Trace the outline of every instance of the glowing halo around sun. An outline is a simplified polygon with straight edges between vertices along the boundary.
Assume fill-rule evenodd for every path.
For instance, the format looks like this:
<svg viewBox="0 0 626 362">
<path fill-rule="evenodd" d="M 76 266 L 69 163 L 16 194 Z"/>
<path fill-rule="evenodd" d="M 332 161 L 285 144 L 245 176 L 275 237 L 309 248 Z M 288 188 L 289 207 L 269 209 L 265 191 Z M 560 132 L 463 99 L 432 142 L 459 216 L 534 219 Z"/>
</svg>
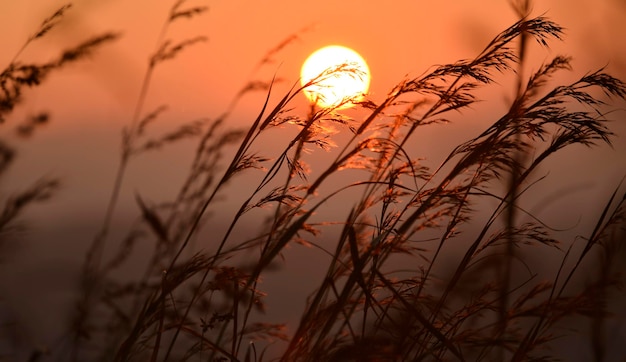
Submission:
<svg viewBox="0 0 626 362">
<path fill-rule="evenodd" d="M 310 55 L 303 64 L 301 70 L 301 83 L 304 88 L 304 93 L 309 100 L 321 107 L 335 107 L 339 109 L 351 107 L 353 103 L 362 100 L 369 88 L 370 80 L 370 71 L 364 59 L 355 51 L 346 47 L 334 45 L 321 48 Z M 306 86 L 312 80 L 313 84 Z"/>
</svg>

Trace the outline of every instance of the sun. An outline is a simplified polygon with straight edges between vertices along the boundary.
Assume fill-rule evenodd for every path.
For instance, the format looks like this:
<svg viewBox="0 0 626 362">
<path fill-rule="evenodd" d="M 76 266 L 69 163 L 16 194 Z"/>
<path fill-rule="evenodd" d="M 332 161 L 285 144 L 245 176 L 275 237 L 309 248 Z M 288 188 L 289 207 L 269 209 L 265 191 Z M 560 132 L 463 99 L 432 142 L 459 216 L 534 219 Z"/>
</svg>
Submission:
<svg viewBox="0 0 626 362">
<path fill-rule="evenodd" d="M 301 70 L 301 85 L 305 86 L 304 93 L 310 101 L 322 107 L 335 107 L 339 109 L 351 107 L 356 102 L 361 100 L 368 90 L 370 82 L 370 71 L 365 61 L 358 53 L 351 49 L 343 46 L 332 45 L 321 48 L 310 55 L 303 64 Z M 309 82 L 313 84 L 306 86 Z"/>
</svg>

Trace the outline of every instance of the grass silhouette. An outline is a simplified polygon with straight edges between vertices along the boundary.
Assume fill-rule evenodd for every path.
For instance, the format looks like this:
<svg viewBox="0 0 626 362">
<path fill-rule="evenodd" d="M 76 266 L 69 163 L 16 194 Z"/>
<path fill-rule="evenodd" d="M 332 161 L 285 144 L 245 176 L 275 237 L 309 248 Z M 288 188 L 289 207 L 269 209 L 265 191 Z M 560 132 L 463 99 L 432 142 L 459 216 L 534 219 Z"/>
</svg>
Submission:
<svg viewBox="0 0 626 362">
<path fill-rule="evenodd" d="M 605 322 L 609 316 L 609 300 L 624 278 L 618 274 L 625 223 L 623 187 L 617 185 L 580 252 L 519 202 L 538 181 L 536 171 L 547 159 L 576 144 L 591 147 L 612 142 L 607 99 L 626 99 L 626 84 L 600 69 L 567 84 L 552 85 L 554 74 L 571 71 L 571 58 L 558 55 L 525 78 L 519 70 L 527 60 L 527 43 L 534 41 L 545 47 L 562 38 L 562 28 L 545 16 L 531 17 L 529 1 L 512 2 L 521 19 L 497 35 L 475 58 L 432 67 L 418 77 L 400 80 L 382 101 L 346 99 L 334 108 L 311 107 L 304 112 L 294 109 L 291 102 L 307 88 L 337 72 L 358 73 L 348 63 L 329 70 L 302 87 L 296 83 L 273 103 L 275 81 L 249 83 L 238 93 L 227 112 L 215 119 L 192 120 L 164 135 L 152 136 L 150 127 L 168 107 L 147 110 L 145 104 L 154 70 L 205 37 L 193 37 L 175 42 L 167 39 L 168 29 L 180 21 L 194 21 L 208 10 L 179 1 L 173 5 L 147 66 L 135 112 L 124 131 L 121 156 L 105 218 L 86 255 L 71 331 L 71 348 L 58 354 L 70 360 L 126 360 L 290 361 L 553 360 L 551 345 L 568 321 L 588 317 L 593 334 L 590 342 L 596 360 L 606 360 Z M 183 141 L 197 144 L 191 167 L 175 198 L 154 205 L 135 193 L 141 219 L 111 255 L 105 253 L 125 174 L 137 155 Z M 408 147 L 424 127 L 449 122 L 449 114 L 462 112 L 478 101 L 477 90 L 493 85 L 495 75 L 517 72 L 519 78 L 510 108 L 483 131 L 454 147 L 438 167 L 430 168 Z M 286 330 L 285 320 L 268 323 L 259 318 L 265 308 L 262 278 L 275 268 L 285 249 L 295 242 L 322 249 L 328 257 L 324 277 L 313 286 L 295 330 Z M 20 64 L 17 56 L 1 74 L 0 115 L 8 115 L 22 99 L 23 88 L 38 85 L 49 72 L 83 57 L 118 35 L 107 32 L 64 52 L 57 60 L 41 65 Z M 37 182 L 33 188 L 8 200 L 0 217 L 2 232 L 27 204 L 47 199 L 57 186 L 57 180 Z M 248 130 L 228 129 L 225 122 L 245 94 L 264 91 L 265 102 Z M 219 201 L 219 194 L 242 193 L 244 200 L 224 230 L 201 231 Z M 556 276 L 525 269 L 529 249 L 539 253 L 546 248 L 558 249 L 563 257 Z M 146 268 L 139 276 L 115 277 L 115 272 L 130 262 L 139 239 L 154 241 Z M 264 154 L 264 134 L 286 126 L 297 131 L 275 154 Z M 248 215 L 265 219 L 264 230 L 246 241 L 233 234 Z M 347 191 L 359 195 L 342 218 L 329 218 L 321 210 L 334 206 Z M 45 21 L 25 46 L 53 29 L 70 7 L 66 5 Z M 574 283 L 574 275 L 584 272 L 584 264 L 600 256 L 593 284 Z M 256 170 L 264 172 L 259 182 L 245 190 L 232 190 L 233 181 Z M 324 168 L 313 171 L 311 150 L 330 150 Z M 350 101 L 364 112 L 363 119 L 352 119 L 337 110 Z M 451 269 L 444 260 L 451 243 L 464 251 Z M 188 251 L 194 238 L 207 238 L 211 247 L 190 255 Z M 19 127 L 18 134 L 27 135 L 48 118 L 43 116 Z M 0 174 L 13 159 L 12 150 L 1 144 Z M 358 179 L 338 183 L 334 175 L 352 169 Z M 319 241 L 321 233 L 334 237 L 334 249 L 327 250 Z M 296 37 L 291 36 L 263 58 L 267 60 Z M 349 137 L 333 137 L 338 132 Z"/>
</svg>

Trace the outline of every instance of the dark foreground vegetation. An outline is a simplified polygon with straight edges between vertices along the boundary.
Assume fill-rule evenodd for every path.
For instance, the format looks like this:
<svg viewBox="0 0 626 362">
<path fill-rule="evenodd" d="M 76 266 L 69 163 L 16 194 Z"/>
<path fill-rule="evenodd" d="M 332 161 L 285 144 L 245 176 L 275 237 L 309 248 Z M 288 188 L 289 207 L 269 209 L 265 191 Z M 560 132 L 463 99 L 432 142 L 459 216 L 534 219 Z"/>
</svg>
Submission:
<svg viewBox="0 0 626 362">
<path fill-rule="evenodd" d="M 150 58 L 134 116 L 124 130 L 120 161 L 105 218 L 85 257 L 81 282 L 64 342 L 51 348 L 50 354 L 61 360 L 208 361 L 287 361 L 554 360 L 560 352 L 550 347 L 554 341 L 570 333 L 589 333 L 589 348 L 596 361 L 608 360 L 608 351 L 625 347 L 608 345 L 606 335 L 614 300 L 620 299 L 624 258 L 624 189 L 616 179 L 614 192 L 586 236 L 562 240 L 559 233 L 523 207 L 524 195 L 546 176 L 535 172 L 549 159 L 575 144 L 590 147 L 611 143 L 617 137 L 609 127 L 611 103 L 626 97 L 626 84 L 601 70 L 590 71 L 569 84 L 553 84 L 554 74 L 571 71 L 569 56 L 557 56 L 525 76 L 519 70 L 510 109 L 450 151 L 443 163 L 433 168 L 407 147 L 424 127 L 449 122 L 449 115 L 461 113 L 477 101 L 476 90 L 494 85 L 494 77 L 516 73 L 527 61 L 526 46 L 534 41 L 548 48 L 550 42 L 562 40 L 562 28 L 547 17 L 531 17 L 528 2 L 514 2 L 520 20 L 496 36 L 475 58 L 432 67 L 417 78 L 403 79 L 379 102 L 368 99 L 355 103 L 364 116 L 356 120 L 333 108 L 294 109 L 291 103 L 306 87 L 293 86 L 286 94 L 274 95 L 275 81 L 251 82 L 235 97 L 233 108 L 244 94 L 263 94 L 264 102 L 247 130 L 228 128 L 228 112 L 217 118 L 189 122 L 155 139 L 150 128 L 166 108 L 144 109 L 153 70 L 205 38 L 200 36 L 176 41 L 167 40 L 168 28 L 201 17 L 208 9 L 177 1 L 171 9 L 160 43 Z M 151 202 L 135 194 L 141 218 L 122 240 L 110 240 L 110 230 L 126 171 L 139 155 L 175 142 L 196 142 L 192 165 L 175 199 Z M 319 267 L 327 271 L 319 281 L 301 281 L 312 287 L 297 327 L 286 330 L 283 320 L 265 321 L 263 277 L 271 278 L 286 247 L 295 243 L 323 249 L 328 258 Z M 48 74 L 81 60 L 119 37 L 109 32 L 91 38 L 44 64 L 30 64 L 20 59 L 21 50 L 0 74 L 0 117 L 7 120 L 30 87 L 40 86 Z M 60 183 L 55 179 L 43 179 L 21 192 L 5 198 L 0 214 L 1 246 L 26 206 L 49 199 Z M 228 225 L 219 230 L 202 230 L 221 196 L 228 197 L 233 179 L 259 174 L 258 183 L 236 193 L 246 198 Z M 277 128 L 296 128 L 295 138 L 282 140 L 282 151 L 265 155 L 263 135 Z M 561 254 L 554 276 L 533 270 L 530 258 L 551 249 Z M 43 22 L 24 47 L 32 45 L 60 22 L 71 6 L 65 6 Z M 22 124 L 3 123 L 2 127 L 16 127 L 16 137 L 28 137 L 50 117 L 42 113 Z M 348 213 L 339 218 L 327 218 L 323 212 L 349 192 L 355 195 Z M 262 225 L 258 234 L 246 241 L 232 235 L 250 214 Z M 121 278 L 115 272 L 137 258 L 148 259 L 146 271 Z M 0 141 L 0 176 L 15 160 L 13 148 Z M 313 83 L 339 72 L 359 73 L 348 63 L 322 74 Z M 132 254 L 141 240 L 152 240 L 152 254 Z M 452 247 L 461 253 L 452 267 L 444 256 Z M 311 169 L 309 158 L 325 157 L 323 169 Z M 196 252 L 187 252 L 195 240 L 208 247 Z M 586 331 L 564 329 L 570 322 L 585 326 Z M 46 360 L 50 357 L 34 350 L 30 360 Z M 574 282 L 579 273 L 588 273 L 587 283 Z M 340 172 L 348 172 L 353 178 L 334 178 Z M 322 236 L 333 243 L 318 243 Z M 318 148 L 333 152 L 309 152 Z"/>
</svg>

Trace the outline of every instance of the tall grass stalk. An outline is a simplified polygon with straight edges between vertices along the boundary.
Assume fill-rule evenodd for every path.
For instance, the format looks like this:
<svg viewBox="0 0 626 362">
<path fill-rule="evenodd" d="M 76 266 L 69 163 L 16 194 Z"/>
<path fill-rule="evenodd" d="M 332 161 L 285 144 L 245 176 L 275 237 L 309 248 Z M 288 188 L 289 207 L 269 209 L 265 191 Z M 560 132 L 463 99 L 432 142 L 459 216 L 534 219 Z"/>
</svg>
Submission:
<svg viewBox="0 0 626 362">
<path fill-rule="evenodd" d="M 102 270 L 101 264 L 104 250 L 126 172 L 131 158 L 148 150 L 198 133 L 197 124 L 190 128 L 183 127 L 159 140 L 149 141 L 142 145 L 138 143 L 145 134 L 147 127 L 166 109 L 164 105 L 149 113 L 145 113 L 145 104 L 155 69 L 163 62 L 173 59 L 184 49 L 198 42 L 206 41 L 206 37 L 200 36 L 175 43 L 166 38 L 169 27 L 182 18 L 192 18 L 205 12 L 208 8 L 204 6 L 195 6 L 183 8 L 185 0 L 179 0 L 172 7 L 169 12 L 157 39 L 157 44 L 154 52 L 150 58 L 142 81 L 138 98 L 130 123 L 123 131 L 122 150 L 111 193 L 101 228 L 94 238 L 89 248 L 84 262 L 81 287 L 82 295 L 78 302 L 73 328 L 75 336 L 73 346 L 72 360 L 79 360 L 82 339 L 87 335 L 91 334 L 86 324 L 90 321 L 94 295 L 101 287 L 101 279 L 106 276 L 106 270 Z M 139 204 L 148 219 L 151 215 L 138 195 Z"/>
</svg>

